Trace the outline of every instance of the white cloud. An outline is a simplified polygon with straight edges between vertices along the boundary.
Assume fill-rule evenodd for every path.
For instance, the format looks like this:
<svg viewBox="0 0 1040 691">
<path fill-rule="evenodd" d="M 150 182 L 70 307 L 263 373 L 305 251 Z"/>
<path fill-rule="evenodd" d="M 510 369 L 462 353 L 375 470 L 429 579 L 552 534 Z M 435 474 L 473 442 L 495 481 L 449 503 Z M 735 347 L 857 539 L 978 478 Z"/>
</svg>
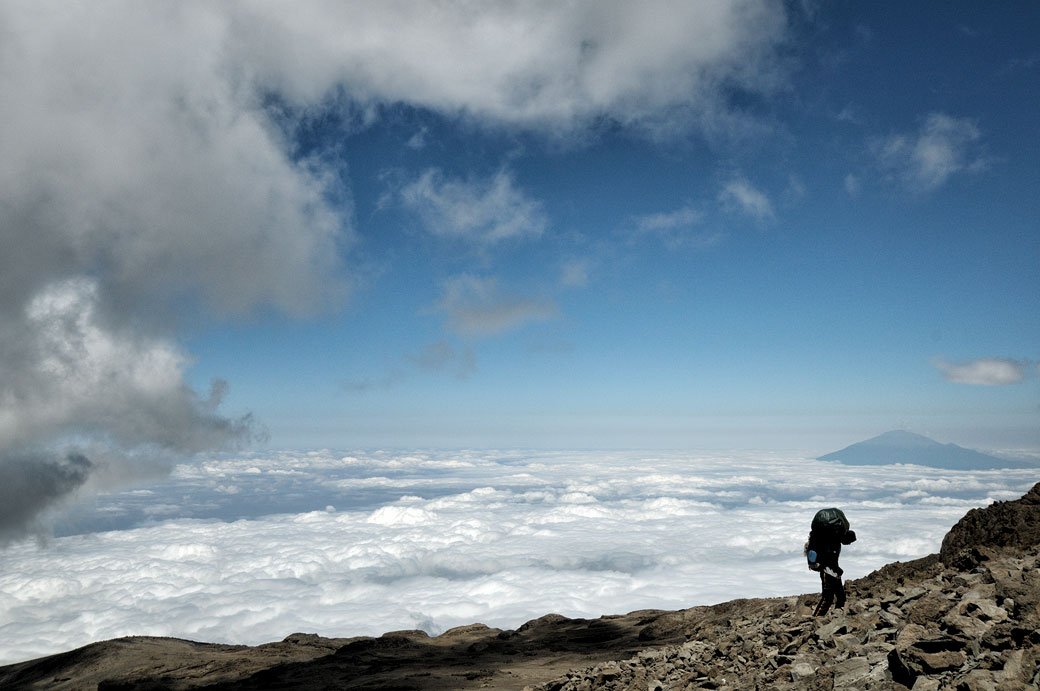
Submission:
<svg viewBox="0 0 1040 691">
<path fill-rule="evenodd" d="M 958 363 L 951 363 L 941 359 L 934 360 L 933 364 L 940 370 L 947 381 L 982 386 L 1005 386 L 1023 381 L 1028 375 L 1032 365 L 1028 360 L 1016 360 L 1008 358 L 979 358 L 974 360 Z"/>
<path fill-rule="evenodd" d="M 784 7 L 760 0 L 708 3 L 656 0 L 636 4 L 615 0 L 564 2 L 419 3 L 404 1 L 369 3 L 296 3 L 290 8 L 276 4 L 243 3 L 229 6 L 232 51 L 274 89 L 306 104 L 320 100 L 336 84 L 357 102 L 404 102 L 450 114 L 463 114 L 487 121 L 569 132 L 601 118 L 649 128 L 727 128 L 737 118 L 725 95 L 732 87 L 760 94 L 772 91 L 784 81 L 775 52 L 787 35 Z"/>
<path fill-rule="evenodd" d="M 852 197 L 856 197 L 859 195 L 861 188 L 861 181 L 855 174 L 849 173 L 844 179 L 844 186 L 847 193 Z"/>
<path fill-rule="evenodd" d="M 505 171 L 500 171 L 487 181 L 458 180 L 446 179 L 440 170 L 430 169 L 401 190 L 401 199 L 405 205 L 421 217 L 430 231 L 442 237 L 457 238 L 484 245 L 511 239 L 536 238 L 544 232 L 548 222 L 540 203 L 529 198 L 515 186 L 511 175 Z"/>
<path fill-rule="evenodd" d="M 496 278 L 464 274 L 444 282 L 442 296 L 434 308 L 446 315 L 449 328 L 461 335 L 471 337 L 486 337 L 517 328 L 532 321 L 542 321 L 555 317 L 557 313 L 556 305 L 548 298 L 535 298 L 504 294 L 500 290 Z"/>
<path fill-rule="evenodd" d="M 26 541 L 7 550 L 0 578 L 0 665 L 123 635 L 158 635 L 257 645 L 302 629 L 336 637 L 420 627 L 432 633 L 476 621 L 508 629 L 549 612 L 588 617 L 643 608 L 679 608 L 743 597 L 781 596 L 817 590 L 819 580 L 805 568 L 801 550 L 814 511 L 834 504 L 843 507 L 861 539 L 843 551 L 842 564 L 851 579 L 891 561 L 912 559 L 937 550 L 944 532 L 969 508 L 1018 496 L 1035 481 L 1035 471 L 957 472 L 902 466 L 863 468 L 782 456 L 607 453 L 382 453 L 343 455 L 320 452 L 234 458 L 178 467 L 172 479 L 144 498 L 128 493 L 100 498 L 129 510 L 139 502 L 173 512 L 167 520 L 122 531 L 56 538 L 49 547 Z M 198 496 L 207 488 L 230 507 L 256 496 L 280 497 L 283 485 L 311 501 L 302 512 L 228 521 L 208 519 L 204 505 L 178 501 L 183 495 Z M 373 493 L 377 502 L 358 508 L 358 491 Z M 242 489 L 236 496 L 216 492 L 229 484 Z"/>
<path fill-rule="evenodd" d="M 760 223 L 766 223 L 775 220 L 775 216 L 772 204 L 767 196 L 760 190 L 745 179 L 737 178 L 728 182 L 719 193 L 719 201 L 727 208 L 738 211 L 750 216 Z"/>
<path fill-rule="evenodd" d="M 986 165 L 978 145 L 981 134 L 974 122 L 967 118 L 959 118 L 936 112 L 928 115 L 917 132 L 912 134 L 895 134 L 875 140 L 872 145 L 872 150 L 881 169 L 906 185 L 914 192 L 929 192 L 943 185 L 951 176 L 964 171 L 978 171 Z"/>
</svg>

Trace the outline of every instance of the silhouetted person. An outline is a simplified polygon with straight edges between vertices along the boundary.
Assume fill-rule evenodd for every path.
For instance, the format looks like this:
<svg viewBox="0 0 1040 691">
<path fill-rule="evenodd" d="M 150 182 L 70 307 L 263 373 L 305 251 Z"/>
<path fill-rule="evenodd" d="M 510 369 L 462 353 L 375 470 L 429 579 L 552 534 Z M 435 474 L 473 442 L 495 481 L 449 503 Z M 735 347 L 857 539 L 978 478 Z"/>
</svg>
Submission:
<svg viewBox="0 0 1040 691">
<path fill-rule="evenodd" d="M 849 529 L 849 523 L 841 510 L 836 508 L 829 508 L 818 511 L 812 522 L 811 531 L 804 549 L 809 568 L 820 573 L 822 585 L 822 596 L 812 615 L 817 616 L 825 614 L 833 602 L 839 610 L 846 605 L 846 594 L 841 578 L 843 571 L 838 564 L 841 546 L 850 544 L 856 540 L 855 532 Z"/>
</svg>

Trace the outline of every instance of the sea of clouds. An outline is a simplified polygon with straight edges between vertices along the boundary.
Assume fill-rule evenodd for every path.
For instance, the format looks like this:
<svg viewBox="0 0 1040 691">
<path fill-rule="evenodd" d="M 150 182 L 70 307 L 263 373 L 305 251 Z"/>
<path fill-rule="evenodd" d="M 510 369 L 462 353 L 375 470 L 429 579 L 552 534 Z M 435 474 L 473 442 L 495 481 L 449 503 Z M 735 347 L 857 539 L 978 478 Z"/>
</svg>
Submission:
<svg viewBox="0 0 1040 691">
<path fill-rule="evenodd" d="M 847 576 L 855 579 L 890 561 L 911 559 L 937 551 L 944 533 L 970 508 L 1019 496 L 1037 480 L 1036 470 L 950 471 L 911 466 L 856 467 L 766 453 L 377 452 L 351 455 L 323 452 L 231 456 L 179 467 L 161 484 L 102 495 L 55 521 L 56 538 L 45 542 L 25 541 L 6 548 L 0 570 L 0 665 L 125 635 L 173 636 L 213 642 L 259 644 L 301 631 L 342 638 L 417 627 L 433 634 L 474 621 L 509 629 L 549 612 L 588 618 L 646 608 L 674 609 L 744 597 L 779 596 L 816 591 L 819 579 L 805 567 L 802 548 L 813 513 L 824 506 L 842 506 L 860 538 L 841 557 Z"/>
</svg>

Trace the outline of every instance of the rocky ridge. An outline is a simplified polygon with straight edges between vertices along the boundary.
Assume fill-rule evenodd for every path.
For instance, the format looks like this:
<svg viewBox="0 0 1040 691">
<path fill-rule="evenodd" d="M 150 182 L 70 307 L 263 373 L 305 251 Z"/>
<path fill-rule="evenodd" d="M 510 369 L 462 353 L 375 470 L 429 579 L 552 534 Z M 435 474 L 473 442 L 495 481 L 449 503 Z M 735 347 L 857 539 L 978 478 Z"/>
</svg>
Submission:
<svg viewBox="0 0 1040 691">
<path fill-rule="evenodd" d="M 979 691 L 1007 691 L 1040 687 L 1040 482 L 1020 499 L 970 511 L 945 537 L 941 553 L 905 564 L 896 562 L 850 584 L 847 612 L 835 611 L 829 616 L 807 619 L 814 598 L 806 596 L 773 601 L 755 601 L 755 605 L 713 608 L 686 632 L 687 642 L 645 651 L 632 658 L 585 668 L 532 688 L 541 691 L 584 691 L 594 689 L 647 689 L 653 691 L 676 689 L 891 689 Z"/>
<path fill-rule="evenodd" d="M 393 632 L 376 638 L 329 639 L 297 633 L 280 642 L 255 647 L 204 644 L 174 639 L 136 637 L 96 643 L 74 651 L 0 668 L 0 688 L 107 691 L 155 691 L 159 689 L 458 689 L 483 688 L 548 691 L 607 689 L 887 689 L 999 691 L 1040 688 L 1040 482 L 1020 499 L 970 511 L 945 537 L 940 553 L 910 562 L 890 564 L 861 579 L 848 582 L 848 610 L 816 619 L 809 615 L 818 595 L 742 600 L 672 612 L 644 611 L 586 620 L 547 615 L 509 632 L 474 624 L 432 638 L 420 631 Z"/>
<path fill-rule="evenodd" d="M 852 584 L 848 611 L 808 620 L 812 597 L 787 598 L 704 617 L 690 629 L 688 642 L 644 651 L 633 657 L 580 670 L 532 688 L 541 691 L 584 691 L 594 689 L 646 689 L 653 691 L 676 689 L 954 689 L 972 691 L 1005 691 L 1040 688 L 1040 573 L 1037 569 L 1040 553 L 1035 547 L 1022 555 L 993 555 L 966 573 L 934 562 L 920 577 L 878 587 L 862 582 Z"/>
</svg>

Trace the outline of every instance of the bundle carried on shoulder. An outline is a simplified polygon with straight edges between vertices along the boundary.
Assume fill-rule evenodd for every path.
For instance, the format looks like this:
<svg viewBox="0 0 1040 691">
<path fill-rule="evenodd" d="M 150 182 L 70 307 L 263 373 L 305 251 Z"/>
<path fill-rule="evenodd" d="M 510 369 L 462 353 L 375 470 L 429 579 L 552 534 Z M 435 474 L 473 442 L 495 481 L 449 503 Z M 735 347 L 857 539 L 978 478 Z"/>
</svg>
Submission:
<svg viewBox="0 0 1040 691">
<path fill-rule="evenodd" d="M 841 539 L 849 530 L 850 524 L 844 514 L 840 509 L 831 507 L 819 510 L 814 517 L 811 526 L 812 531 L 822 535 L 829 535 Z"/>
</svg>

